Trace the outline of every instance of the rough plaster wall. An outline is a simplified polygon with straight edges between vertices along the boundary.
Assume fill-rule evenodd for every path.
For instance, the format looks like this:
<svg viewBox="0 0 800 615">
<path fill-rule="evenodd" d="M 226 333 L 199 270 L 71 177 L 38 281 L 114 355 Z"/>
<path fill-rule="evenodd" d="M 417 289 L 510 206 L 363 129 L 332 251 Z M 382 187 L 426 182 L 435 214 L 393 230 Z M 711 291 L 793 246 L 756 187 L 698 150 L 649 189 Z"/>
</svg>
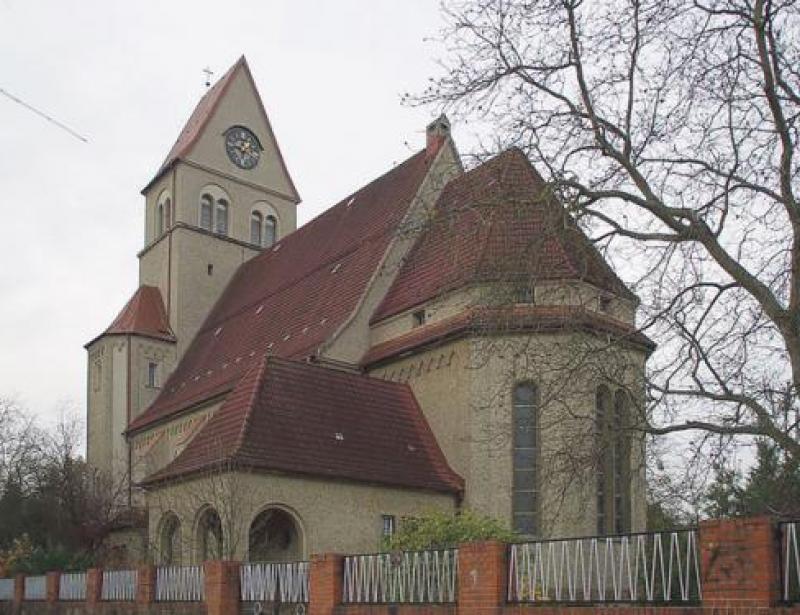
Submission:
<svg viewBox="0 0 800 615">
<path fill-rule="evenodd" d="M 303 536 L 303 556 L 307 557 L 314 553 L 332 552 L 353 553 L 376 551 L 380 540 L 383 514 L 395 515 L 398 520 L 433 510 L 455 510 L 455 499 L 449 495 L 364 484 L 267 474 L 238 473 L 226 473 L 233 478 L 227 484 L 212 478 L 197 479 L 158 489 L 147 495 L 151 544 L 158 544 L 159 522 L 165 512 L 172 511 L 179 517 L 181 524 L 183 563 L 196 559 L 194 535 L 199 513 L 207 503 L 215 507 L 222 520 L 226 554 L 236 559 L 246 558 L 247 532 L 257 514 L 269 507 L 277 507 L 289 511 L 299 523 Z"/>
</svg>

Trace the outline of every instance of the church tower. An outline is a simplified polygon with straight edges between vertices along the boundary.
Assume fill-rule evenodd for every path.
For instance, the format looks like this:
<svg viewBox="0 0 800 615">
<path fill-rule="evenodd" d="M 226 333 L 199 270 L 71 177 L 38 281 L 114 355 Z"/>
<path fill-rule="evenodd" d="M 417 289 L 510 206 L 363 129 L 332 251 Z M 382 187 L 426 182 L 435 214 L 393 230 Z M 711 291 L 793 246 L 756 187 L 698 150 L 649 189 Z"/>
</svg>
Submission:
<svg viewBox="0 0 800 615">
<path fill-rule="evenodd" d="M 296 205 L 301 201 L 285 164 L 245 57 L 241 57 L 202 97 L 153 179 L 141 190 L 145 200 L 144 248 L 139 252 L 139 285 L 137 291 L 109 328 L 86 346 L 88 353 L 88 410 L 87 455 L 89 463 L 112 478 L 115 484 L 125 483 L 132 472 L 130 450 L 123 431 L 158 396 L 160 389 L 202 325 L 203 321 L 239 266 L 296 229 Z"/>
</svg>

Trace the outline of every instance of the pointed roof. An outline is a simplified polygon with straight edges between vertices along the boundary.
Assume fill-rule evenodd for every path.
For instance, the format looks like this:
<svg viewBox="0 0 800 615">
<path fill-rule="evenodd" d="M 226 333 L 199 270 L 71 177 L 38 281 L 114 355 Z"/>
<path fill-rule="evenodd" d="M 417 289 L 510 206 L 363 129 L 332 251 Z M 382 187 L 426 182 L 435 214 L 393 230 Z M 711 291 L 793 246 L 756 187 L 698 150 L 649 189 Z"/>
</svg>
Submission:
<svg viewBox="0 0 800 615">
<path fill-rule="evenodd" d="M 429 226 L 412 249 L 387 294 L 373 316 L 372 322 L 383 320 L 455 289 L 483 281 L 566 280 L 583 280 L 601 289 L 637 301 L 636 297 L 618 277 L 548 189 L 547 184 L 520 150 L 515 148 L 504 152 L 449 182 L 438 199 Z"/>
<path fill-rule="evenodd" d="M 175 415 L 199 403 L 231 391 L 245 374 L 266 354 L 292 358 L 303 358 L 313 354 L 338 331 L 357 307 L 432 163 L 422 150 L 377 179 L 360 189 L 240 267 L 214 307 L 154 403 L 132 422 L 128 431 L 134 432 Z"/>
<path fill-rule="evenodd" d="M 463 479 L 450 468 L 409 386 L 308 363 L 264 356 L 252 366 L 224 402 L 186 447 L 170 464 L 147 479 L 146 484 L 217 468 L 233 467 L 374 483 L 455 494 L 463 491 Z"/>
<path fill-rule="evenodd" d="M 171 342 L 177 341 L 170 327 L 167 314 L 160 291 L 157 287 L 142 285 L 137 290 L 115 319 L 102 335 L 125 334 L 139 335 Z"/>
<path fill-rule="evenodd" d="M 197 140 L 201 135 L 239 71 L 244 71 L 252 86 L 260 109 L 268 129 L 277 149 L 279 161 L 288 180 L 292 191 L 292 196 L 299 202 L 300 198 L 292 179 L 289 174 L 273 132 L 261 98 L 244 55 L 242 55 L 204 95 L 199 101 L 156 174 L 141 191 L 144 192 L 164 174 L 176 162 L 188 156 Z"/>
</svg>

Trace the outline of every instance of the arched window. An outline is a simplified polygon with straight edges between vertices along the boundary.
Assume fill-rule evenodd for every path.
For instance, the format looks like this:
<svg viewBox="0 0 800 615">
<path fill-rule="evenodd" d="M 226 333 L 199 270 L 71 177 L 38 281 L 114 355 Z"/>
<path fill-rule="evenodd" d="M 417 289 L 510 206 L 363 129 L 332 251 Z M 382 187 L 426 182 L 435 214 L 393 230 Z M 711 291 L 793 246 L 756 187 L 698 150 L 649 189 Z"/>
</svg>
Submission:
<svg viewBox="0 0 800 615">
<path fill-rule="evenodd" d="M 159 536 L 160 559 L 162 564 L 167 565 L 173 565 L 180 564 L 181 558 L 181 539 L 180 535 L 181 531 L 180 521 L 174 513 L 168 513 L 162 518 Z"/>
<path fill-rule="evenodd" d="M 228 232 L 228 203 L 223 199 L 218 199 L 216 206 L 216 219 L 215 230 L 218 234 L 227 236 Z"/>
<path fill-rule="evenodd" d="M 297 519 L 287 511 L 281 508 L 274 507 L 268 508 L 257 515 L 250 525 L 248 537 L 248 561 L 296 561 L 304 558 L 303 533 Z"/>
<path fill-rule="evenodd" d="M 630 530 L 630 446 L 629 442 L 627 397 L 619 390 L 613 398 L 608 388 L 602 385 L 597 392 L 596 407 L 597 489 L 596 495 L 597 519 L 597 531 L 600 535 L 626 532 Z"/>
<path fill-rule="evenodd" d="M 277 238 L 277 221 L 274 216 L 268 215 L 265 220 L 264 241 L 264 247 L 271 247 L 276 242 Z"/>
<path fill-rule="evenodd" d="M 250 226 L 251 234 L 251 243 L 260 246 L 262 243 L 262 237 L 263 219 L 261 214 L 257 211 L 253 211 L 251 214 L 251 222 Z"/>
<path fill-rule="evenodd" d="M 163 234 L 164 230 L 164 204 L 159 204 L 157 208 L 156 215 L 156 236 L 159 237 Z"/>
<path fill-rule="evenodd" d="M 168 197 L 164 203 L 165 221 L 165 229 L 171 229 L 173 216 L 172 215 L 172 206 L 171 201 Z"/>
<path fill-rule="evenodd" d="M 515 386 L 513 393 L 513 479 L 512 509 L 514 530 L 524 535 L 536 535 L 539 530 L 538 456 L 538 427 L 537 394 L 535 386 L 530 383 L 522 383 Z"/>
<path fill-rule="evenodd" d="M 207 194 L 203 194 L 201 198 L 200 207 L 200 227 L 209 231 L 212 231 L 213 211 L 213 200 L 211 196 Z"/>
<path fill-rule="evenodd" d="M 223 559 L 223 537 L 221 520 L 215 509 L 209 507 L 204 510 L 198 521 L 196 532 L 196 537 L 197 561 L 202 562 L 208 560 Z"/>
</svg>

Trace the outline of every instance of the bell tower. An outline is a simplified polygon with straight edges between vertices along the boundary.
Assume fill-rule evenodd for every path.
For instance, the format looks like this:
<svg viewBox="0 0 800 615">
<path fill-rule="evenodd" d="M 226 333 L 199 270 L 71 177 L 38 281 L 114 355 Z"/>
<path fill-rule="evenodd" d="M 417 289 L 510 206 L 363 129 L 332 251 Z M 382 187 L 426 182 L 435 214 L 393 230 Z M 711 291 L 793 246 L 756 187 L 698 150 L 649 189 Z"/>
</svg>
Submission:
<svg viewBox="0 0 800 615">
<path fill-rule="evenodd" d="M 87 446 L 89 462 L 118 481 L 132 475 L 129 447 L 123 431 L 153 401 L 205 320 L 209 312 L 240 265 L 296 229 L 296 207 L 301 200 L 289 174 L 247 62 L 242 56 L 202 97 L 155 175 L 142 191 L 145 201 L 144 247 L 139 253 L 139 282 L 137 291 L 111 326 L 89 344 Z"/>
</svg>

